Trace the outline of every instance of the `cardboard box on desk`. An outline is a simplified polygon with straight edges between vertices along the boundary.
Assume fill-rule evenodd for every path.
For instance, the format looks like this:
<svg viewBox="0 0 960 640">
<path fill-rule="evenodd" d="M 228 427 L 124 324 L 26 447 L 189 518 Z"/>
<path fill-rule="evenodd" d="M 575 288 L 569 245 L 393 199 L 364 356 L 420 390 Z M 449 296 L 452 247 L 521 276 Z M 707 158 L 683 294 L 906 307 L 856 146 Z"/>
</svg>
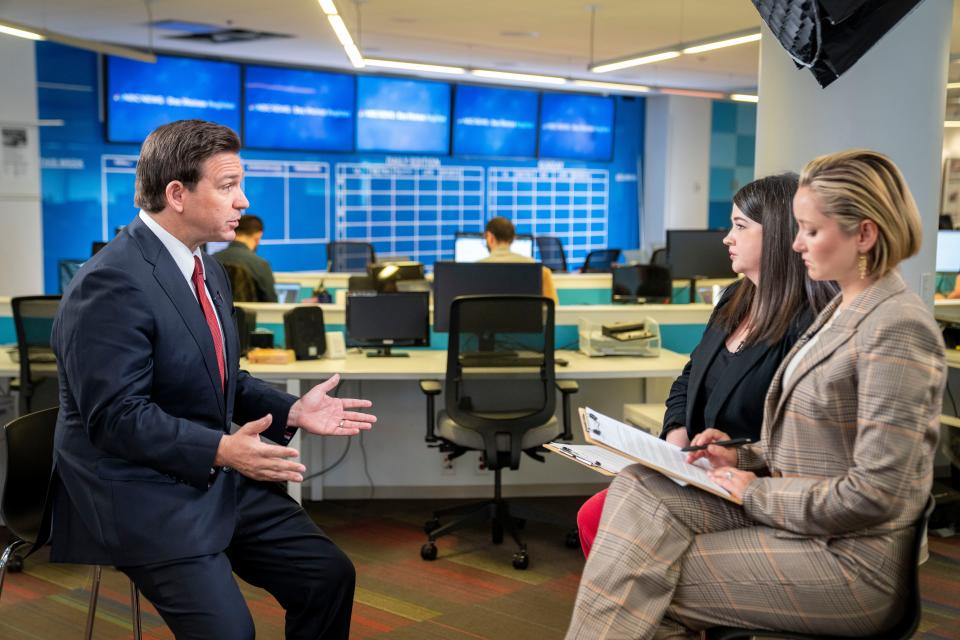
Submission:
<svg viewBox="0 0 960 640">
<path fill-rule="evenodd" d="M 247 358 L 250 363 L 261 364 L 289 364 L 295 361 L 295 352 L 291 349 L 280 349 L 254 348 L 248 353 Z"/>
</svg>

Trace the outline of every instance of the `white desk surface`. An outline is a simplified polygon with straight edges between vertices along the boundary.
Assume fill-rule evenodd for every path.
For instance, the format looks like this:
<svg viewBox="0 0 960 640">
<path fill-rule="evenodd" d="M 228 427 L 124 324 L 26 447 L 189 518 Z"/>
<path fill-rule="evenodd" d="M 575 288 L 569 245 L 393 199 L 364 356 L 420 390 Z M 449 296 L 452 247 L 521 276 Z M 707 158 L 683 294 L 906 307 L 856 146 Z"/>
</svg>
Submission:
<svg viewBox="0 0 960 640">
<path fill-rule="evenodd" d="M 255 376 L 265 380 L 278 381 L 322 378 L 339 372 L 344 380 L 399 380 L 442 379 L 445 373 L 447 352 L 443 350 L 412 350 L 409 357 L 391 358 L 372 358 L 360 353 L 349 353 L 345 359 L 323 359 L 308 361 L 297 361 L 288 365 L 251 364 L 243 360 L 240 366 Z M 589 357 L 578 352 L 568 351 L 556 351 L 556 357 L 568 360 L 568 366 L 555 366 L 556 378 L 561 379 L 609 379 L 674 377 L 680 374 L 689 357 L 663 349 L 657 358 L 626 357 L 622 356 Z"/>
<path fill-rule="evenodd" d="M 392 358 L 372 358 L 362 353 L 350 352 L 345 359 L 325 359 L 298 361 L 286 365 L 266 364 L 252 364 L 243 359 L 240 366 L 258 378 L 274 381 L 285 381 L 323 378 L 339 372 L 344 380 L 400 380 L 441 379 L 445 375 L 447 351 L 423 349 L 406 351 L 411 356 Z M 556 351 L 556 357 L 568 361 L 568 366 L 555 366 L 557 379 L 612 379 L 674 377 L 680 374 L 689 357 L 663 349 L 659 358 L 647 358 L 620 356 L 590 357 L 575 351 Z M 15 377 L 19 375 L 19 366 L 10 359 L 8 349 L 0 349 L 0 377 Z"/>
</svg>

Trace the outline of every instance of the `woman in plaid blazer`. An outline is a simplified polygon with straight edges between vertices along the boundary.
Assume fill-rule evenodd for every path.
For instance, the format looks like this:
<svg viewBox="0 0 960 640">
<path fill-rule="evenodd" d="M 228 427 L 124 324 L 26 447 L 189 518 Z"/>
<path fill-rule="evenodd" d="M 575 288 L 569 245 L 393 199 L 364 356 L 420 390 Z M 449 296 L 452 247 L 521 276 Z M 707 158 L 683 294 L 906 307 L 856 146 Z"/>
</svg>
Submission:
<svg viewBox="0 0 960 640">
<path fill-rule="evenodd" d="M 594 546 L 585 567 L 567 638 L 696 638 L 696 630 L 718 625 L 854 636 L 881 632 L 896 622 L 904 595 L 913 528 L 929 494 L 946 370 L 941 335 L 928 307 L 908 288 L 894 267 L 920 249 L 920 215 L 901 173 L 887 157 L 871 151 L 855 150 L 818 157 L 805 167 L 793 206 L 799 229 L 794 245 L 813 280 L 836 280 L 841 290 L 785 358 L 767 393 L 760 444 L 736 451 L 714 446 L 689 456 L 709 458 L 713 479 L 743 501 L 742 507 L 691 487 L 684 487 L 638 464 L 623 471 L 611 486 Z M 692 439 L 695 445 L 727 438 L 725 434 L 710 428 Z"/>
</svg>

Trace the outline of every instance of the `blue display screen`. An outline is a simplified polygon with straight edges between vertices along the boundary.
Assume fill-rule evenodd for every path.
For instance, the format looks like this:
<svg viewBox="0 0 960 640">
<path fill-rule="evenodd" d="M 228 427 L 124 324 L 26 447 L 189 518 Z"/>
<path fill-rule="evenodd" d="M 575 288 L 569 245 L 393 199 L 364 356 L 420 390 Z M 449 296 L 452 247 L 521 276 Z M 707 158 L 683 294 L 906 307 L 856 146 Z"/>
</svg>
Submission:
<svg viewBox="0 0 960 640">
<path fill-rule="evenodd" d="M 614 102 L 612 98 L 597 96 L 546 93 L 542 96 L 541 109 L 539 156 L 550 158 L 603 161 L 610 160 L 612 155 L 614 116 Z"/>
<path fill-rule="evenodd" d="M 354 135 L 355 80 L 353 75 L 247 65 L 245 69 L 244 124 L 245 146 L 263 148 L 329 151 L 349 151 L 353 149 Z"/>
<path fill-rule="evenodd" d="M 445 83 L 394 78 L 360 76 L 357 82 L 357 151 L 402 152 L 444 154 L 449 153 L 450 101 L 450 85 Z"/>
<path fill-rule="evenodd" d="M 534 157 L 536 152 L 536 124 L 539 92 L 464 85 L 457 88 L 454 118 L 453 139 L 454 155 L 469 155 L 513 157 Z"/>
<path fill-rule="evenodd" d="M 239 64 L 178 57 L 158 56 L 155 64 L 107 56 L 107 140 L 113 142 L 141 143 L 155 127 L 174 121 L 184 119 L 200 119 L 220 123 L 240 133 L 240 69 Z"/>
</svg>

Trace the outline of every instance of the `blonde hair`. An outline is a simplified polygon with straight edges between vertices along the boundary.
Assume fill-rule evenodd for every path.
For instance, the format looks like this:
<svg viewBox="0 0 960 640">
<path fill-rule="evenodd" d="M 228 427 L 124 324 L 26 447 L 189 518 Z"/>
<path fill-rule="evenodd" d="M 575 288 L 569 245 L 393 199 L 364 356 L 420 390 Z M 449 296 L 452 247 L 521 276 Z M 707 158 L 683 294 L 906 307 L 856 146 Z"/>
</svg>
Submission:
<svg viewBox="0 0 960 640">
<path fill-rule="evenodd" d="M 802 170 L 799 186 L 809 188 L 813 193 L 824 214 L 837 221 L 841 229 L 850 234 L 854 233 L 862 220 L 871 220 L 880 230 L 875 245 L 866 255 L 868 273 L 882 277 L 903 260 L 916 254 L 920 248 L 922 236 L 920 217 L 915 201 L 902 174 L 890 158 L 877 152 L 864 149 L 854 149 L 818 157 L 810 161 Z"/>
</svg>

